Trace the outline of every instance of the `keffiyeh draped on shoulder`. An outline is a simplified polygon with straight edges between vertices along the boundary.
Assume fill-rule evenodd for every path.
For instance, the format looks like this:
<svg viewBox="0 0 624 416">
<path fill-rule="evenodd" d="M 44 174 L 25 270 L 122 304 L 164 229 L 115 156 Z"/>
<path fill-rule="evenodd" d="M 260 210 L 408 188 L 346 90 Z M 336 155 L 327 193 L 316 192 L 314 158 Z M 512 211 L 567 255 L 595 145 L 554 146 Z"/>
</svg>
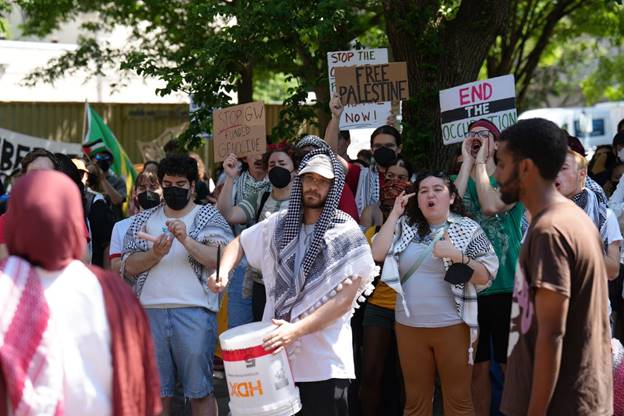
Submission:
<svg viewBox="0 0 624 416">
<path fill-rule="evenodd" d="M 211 246 L 226 245 L 233 239 L 232 231 L 229 225 L 216 208 L 211 205 L 205 205 L 200 207 L 188 232 L 188 236 L 202 244 Z M 138 231 L 144 231 L 147 222 L 151 216 L 159 210 L 164 209 L 164 203 L 159 206 L 145 211 L 136 215 L 128 230 L 124 239 L 122 254 L 122 267 L 121 274 L 124 274 L 125 265 L 129 256 L 134 253 L 147 251 L 151 248 L 148 242 L 138 238 Z M 188 260 L 192 267 L 204 290 L 208 291 L 207 282 L 207 277 L 203 270 L 203 265 L 189 255 Z M 149 270 L 139 274 L 136 278 L 136 282 L 134 288 L 139 299 L 146 280 L 149 274 Z"/>
<path fill-rule="evenodd" d="M 277 261 L 276 282 L 273 296 L 275 300 L 275 317 L 279 319 L 293 320 L 318 308 L 341 289 L 343 280 L 356 274 L 361 277 L 361 283 L 354 303 L 355 307 L 361 294 L 370 294 L 373 288 L 372 284 L 376 269 L 369 246 L 357 223 L 348 215 L 337 208 L 344 182 L 344 173 L 335 157 L 329 148 L 325 147 L 311 152 L 302 160 L 299 170 L 303 169 L 311 158 L 320 154 L 328 155 L 332 162 L 335 178 L 326 200 L 322 213 L 314 228 L 314 237 L 303 258 L 298 276 L 294 274 L 297 245 L 303 221 L 302 187 L 301 178 L 297 175 L 293 181 L 288 210 L 279 214 L 275 232 L 271 242 L 271 253 Z"/>
<path fill-rule="evenodd" d="M 361 168 L 355 197 L 358 213 L 361 215 L 363 211 L 366 207 L 379 201 L 380 195 L 380 187 L 379 172 L 376 165 L 372 164 L 370 168 Z"/>
<path fill-rule="evenodd" d="M 481 227 L 474 221 L 466 217 L 462 217 L 452 213 L 448 219 L 448 235 L 454 246 L 471 259 L 479 261 L 485 266 L 492 281 L 496 276 L 498 269 L 498 259 L 490 242 Z M 408 218 L 404 215 L 398 220 L 392 245 L 385 259 L 381 280 L 396 291 L 399 295 L 405 311 L 408 316 L 410 312 L 404 298 L 404 293 L 400 282 L 399 265 L 399 256 L 408 246 L 412 241 L 421 242 L 416 225 L 410 224 Z M 451 288 L 459 317 L 470 327 L 471 339 L 471 345 L 476 339 L 478 334 L 477 305 L 477 292 L 486 289 L 489 285 L 478 287 L 469 282 L 465 284 L 452 284 Z M 444 258 L 443 262 L 446 270 L 451 266 L 452 262 L 449 258 Z M 469 362 L 472 363 L 472 347 L 469 347 Z"/>
</svg>

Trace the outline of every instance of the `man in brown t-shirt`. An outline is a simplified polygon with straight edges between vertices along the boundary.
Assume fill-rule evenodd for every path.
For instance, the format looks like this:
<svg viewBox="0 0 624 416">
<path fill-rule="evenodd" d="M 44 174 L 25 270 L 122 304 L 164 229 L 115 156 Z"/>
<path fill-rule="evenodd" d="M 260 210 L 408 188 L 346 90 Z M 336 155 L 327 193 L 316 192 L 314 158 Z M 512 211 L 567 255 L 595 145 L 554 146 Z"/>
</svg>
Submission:
<svg viewBox="0 0 624 416">
<path fill-rule="evenodd" d="M 507 415 L 577 415 L 606 416 L 612 414 L 612 378 L 606 273 L 600 239 L 595 226 L 583 211 L 556 191 L 554 181 L 565 159 L 567 148 L 566 134 L 553 123 L 543 119 L 531 119 L 519 122 L 502 133 L 497 154 L 498 164 L 495 176 L 500 185 L 501 197 L 506 204 L 521 201 L 531 214 L 532 222 L 521 251 L 514 288 L 507 370 L 501 409 Z"/>
</svg>

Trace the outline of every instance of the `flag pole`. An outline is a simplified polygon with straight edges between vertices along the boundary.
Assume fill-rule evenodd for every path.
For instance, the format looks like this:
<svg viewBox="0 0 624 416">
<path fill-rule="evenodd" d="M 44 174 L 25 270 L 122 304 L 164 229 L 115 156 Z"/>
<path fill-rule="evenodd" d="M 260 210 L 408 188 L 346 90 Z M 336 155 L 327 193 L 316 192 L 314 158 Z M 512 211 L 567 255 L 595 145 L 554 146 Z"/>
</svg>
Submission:
<svg viewBox="0 0 624 416">
<path fill-rule="evenodd" d="M 86 133 L 87 118 L 88 104 L 87 99 L 85 99 L 85 103 L 84 107 L 83 118 L 82 130 L 81 143 L 84 143 L 84 141 Z"/>
</svg>

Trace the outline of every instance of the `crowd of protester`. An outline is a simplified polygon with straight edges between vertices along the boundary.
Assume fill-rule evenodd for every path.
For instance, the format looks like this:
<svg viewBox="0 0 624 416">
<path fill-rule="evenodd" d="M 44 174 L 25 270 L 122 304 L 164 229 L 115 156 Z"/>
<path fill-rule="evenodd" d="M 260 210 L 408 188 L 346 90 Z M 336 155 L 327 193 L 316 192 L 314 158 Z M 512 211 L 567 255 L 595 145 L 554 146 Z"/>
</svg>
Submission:
<svg viewBox="0 0 624 416">
<path fill-rule="evenodd" d="M 270 144 L 266 154 L 246 157 L 230 154 L 212 178 L 199 157 L 169 142 L 164 160 L 145 162 L 128 194 L 125 179 L 112 173 L 113 155 L 107 150 L 83 159 L 38 149 L 25 156 L 7 187 L 0 224 L 1 276 L 13 276 L 15 287 L 35 299 L 35 313 L 24 321 L 22 305 L 7 295 L 7 284 L 0 279 L 0 303 L 19 326 L 37 328 L 28 344 L 45 356 L 44 378 L 28 371 L 34 353 L 3 352 L 14 327 L 0 325 L 0 407 L 12 413 L 51 414 L 62 405 L 68 414 L 151 414 L 170 409 L 174 394 L 190 399 L 193 415 L 216 414 L 214 391 L 215 352 L 219 331 L 258 321 L 274 322 L 276 329 L 264 340 L 267 351 L 286 347 L 306 415 L 431 415 L 435 406 L 447 415 L 532 414 L 623 415 L 620 378 L 614 373 L 624 331 L 622 228 L 624 217 L 624 125 L 611 144 L 597 147 L 589 161 L 581 141 L 543 119 L 524 120 L 502 132 L 486 118 L 471 123 L 457 158 L 445 172 L 414 170 L 402 148 L 402 138 L 393 118 L 372 133 L 369 150 L 360 151 L 354 161 L 348 157 L 349 133 L 338 129 L 342 106 L 336 96 L 330 102 L 332 116 L 323 139 L 308 134 L 291 143 Z M 46 402 L 37 387 L 58 388 L 57 372 L 72 375 L 63 388 Z M 45 326 L 52 326 L 63 340 L 55 343 Z M 39 273 L 40 283 L 25 284 L 32 274 Z M 74 352 L 78 364 L 63 362 Z M 218 328 L 219 317 L 224 315 L 227 328 Z M 66 285 L 55 289 L 55 279 Z"/>
</svg>

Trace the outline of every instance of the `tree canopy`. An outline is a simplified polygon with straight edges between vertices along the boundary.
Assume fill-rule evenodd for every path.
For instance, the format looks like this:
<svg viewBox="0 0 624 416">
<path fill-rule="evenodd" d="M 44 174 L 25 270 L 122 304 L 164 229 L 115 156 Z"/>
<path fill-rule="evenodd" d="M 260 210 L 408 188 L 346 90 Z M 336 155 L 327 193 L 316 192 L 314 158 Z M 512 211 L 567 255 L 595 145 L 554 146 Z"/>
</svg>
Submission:
<svg viewBox="0 0 624 416">
<path fill-rule="evenodd" d="M 388 47 L 392 61 L 407 61 L 411 98 L 403 106 L 404 147 L 406 155 L 423 167 L 445 168 L 457 148 L 442 145 L 440 137 L 438 91 L 482 77 L 513 73 L 516 79 L 519 108 L 547 102 L 547 98 L 557 94 L 586 93 L 589 102 L 602 98 L 620 98 L 624 92 L 619 85 L 623 73 L 617 69 L 622 61 L 619 40 L 624 29 L 624 19 L 620 2 L 603 0 L 298 0 L 207 0 L 199 2 L 183 0 L 115 0 L 17 0 L 12 3 L 22 8 L 27 16 L 23 29 L 25 34 L 45 36 L 65 22 L 80 16 L 91 17 L 82 25 L 85 35 L 80 37 L 78 49 L 65 54 L 29 76 L 29 82 L 51 81 L 79 68 L 88 68 L 93 75 L 114 70 L 122 76 L 130 72 L 163 80 L 166 84 L 158 93 L 165 95 L 175 90 L 192 94 L 194 102 L 203 104 L 182 139 L 190 148 L 198 144 L 200 131 L 210 131 L 212 108 L 226 106 L 235 92 L 240 102 L 248 102 L 259 96 L 279 98 L 286 106 L 281 115 L 281 124 L 271 133 L 274 140 L 293 140 L 304 121 L 318 124 L 322 131 L 328 119 L 327 51 L 364 47 Z M 130 28 L 129 42 L 119 47 L 98 39 L 96 34 L 111 30 L 120 25 Z M 589 72 L 590 51 L 602 50 Z M 306 105 L 306 99 L 310 90 L 316 94 L 316 105 Z M 8 12 L 8 2 L 0 0 L 0 14 Z"/>
</svg>

